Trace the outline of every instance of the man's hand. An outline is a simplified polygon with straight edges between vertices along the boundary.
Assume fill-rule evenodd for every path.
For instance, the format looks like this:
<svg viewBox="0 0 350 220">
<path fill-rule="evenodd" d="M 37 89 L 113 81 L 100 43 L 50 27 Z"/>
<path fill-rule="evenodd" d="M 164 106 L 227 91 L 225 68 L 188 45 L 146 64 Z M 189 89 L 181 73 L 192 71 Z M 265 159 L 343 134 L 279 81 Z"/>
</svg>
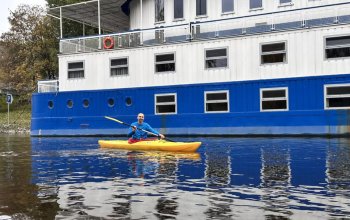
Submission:
<svg viewBox="0 0 350 220">
<path fill-rule="evenodd" d="M 162 134 L 159 134 L 160 138 L 163 139 L 166 137 Z"/>
<path fill-rule="evenodd" d="M 130 126 L 132 127 L 132 131 L 135 132 L 136 130 L 136 126 Z"/>
</svg>

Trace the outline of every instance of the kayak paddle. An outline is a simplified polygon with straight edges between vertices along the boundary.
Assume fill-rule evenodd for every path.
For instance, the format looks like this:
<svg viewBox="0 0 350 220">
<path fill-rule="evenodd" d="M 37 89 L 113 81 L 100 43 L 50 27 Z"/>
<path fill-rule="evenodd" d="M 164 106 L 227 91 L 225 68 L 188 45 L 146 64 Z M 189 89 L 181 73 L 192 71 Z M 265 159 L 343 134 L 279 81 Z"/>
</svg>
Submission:
<svg viewBox="0 0 350 220">
<path fill-rule="evenodd" d="M 129 127 L 134 127 L 130 124 L 126 123 L 114 118 L 107 116 L 105 116 L 105 118 L 119 123 Z M 136 127 L 136 129 L 140 130 L 152 135 L 159 137 L 159 135 L 155 133 L 149 131 Z M 172 142 L 176 142 L 167 138 L 163 138 L 166 140 Z"/>
</svg>

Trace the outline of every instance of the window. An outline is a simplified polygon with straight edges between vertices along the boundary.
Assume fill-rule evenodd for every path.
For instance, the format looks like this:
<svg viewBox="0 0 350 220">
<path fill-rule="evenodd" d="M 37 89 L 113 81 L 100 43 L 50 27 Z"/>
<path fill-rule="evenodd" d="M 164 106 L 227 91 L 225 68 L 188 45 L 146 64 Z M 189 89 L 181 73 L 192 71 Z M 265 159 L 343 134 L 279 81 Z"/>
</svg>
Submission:
<svg viewBox="0 0 350 220">
<path fill-rule="evenodd" d="M 350 36 L 340 36 L 338 37 L 332 37 L 326 38 L 325 54 L 326 58 L 327 59 L 345 57 L 350 57 Z"/>
<path fill-rule="evenodd" d="M 128 75 L 128 58 L 119 58 L 117 59 L 111 59 L 110 62 L 110 75 L 113 76 Z"/>
<path fill-rule="evenodd" d="M 266 44 L 262 44 L 261 47 L 261 64 L 280 63 L 285 63 L 286 61 L 286 43 L 284 42 L 280 42 L 278 43 Z"/>
<path fill-rule="evenodd" d="M 325 109 L 349 109 L 350 107 L 350 84 L 338 84 L 336 85 L 325 85 L 324 89 L 325 91 L 325 96 L 324 94 L 325 100 Z"/>
<path fill-rule="evenodd" d="M 51 99 L 48 103 L 48 107 L 49 109 L 53 109 L 54 107 L 54 103 Z"/>
<path fill-rule="evenodd" d="M 125 102 L 126 106 L 131 106 L 132 105 L 132 101 L 131 97 L 126 97 Z"/>
<path fill-rule="evenodd" d="M 262 0 L 250 0 L 250 9 L 253 9 L 262 8 Z"/>
<path fill-rule="evenodd" d="M 224 13 L 233 12 L 234 10 L 234 0 L 222 0 L 222 13 Z"/>
<path fill-rule="evenodd" d="M 220 49 L 207 49 L 205 52 L 205 68 L 210 69 L 210 68 L 214 68 L 227 67 L 227 48 L 222 48 Z"/>
<path fill-rule="evenodd" d="M 68 79 L 77 78 L 84 78 L 84 62 L 82 61 L 78 62 L 74 62 L 68 63 Z"/>
<path fill-rule="evenodd" d="M 196 0 L 196 16 L 202 16 L 207 14 L 207 3 L 206 1 L 208 0 Z"/>
<path fill-rule="evenodd" d="M 113 107 L 115 103 L 115 102 L 113 98 L 109 98 L 107 101 L 109 107 Z"/>
<path fill-rule="evenodd" d="M 205 113 L 212 113 L 225 112 L 229 112 L 229 95 L 228 91 L 206 91 L 205 94 Z"/>
<path fill-rule="evenodd" d="M 260 89 L 260 106 L 261 111 L 275 111 L 288 110 L 288 88 L 269 88 L 267 89 Z"/>
<path fill-rule="evenodd" d="M 174 0 L 174 19 L 179 19 L 183 18 L 183 0 Z"/>
<path fill-rule="evenodd" d="M 163 114 L 176 114 L 177 112 L 177 106 L 176 108 L 177 103 L 177 99 L 176 94 L 156 94 L 155 97 L 155 113 L 156 115 Z"/>
<path fill-rule="evenodd" d="M 71 100 L 67 100 L 67 106 L 68 108 L 72 108 L 73 106 L 73 101 Z"/>
<path fill-rule="evenodd" d="M 155 0 L 155 22 L 163 22 L 164 20 L 164 0 Z"/>
<path fill-rule="evenodd" d="M 83 106 L 84 108 L 88 108 L 89 106 L 89 100 L 88 99 L 84 99 L 83 102 Z"/>
<path fill-rule="evenodd" d="M 165 72 L 175 72 L 175 53 L 171 53 L 167 54 L 163 54 L 155 55 L 155 71 L 156 73 Z"/>
<path fill-rule="evenodd" d="M 287 4 L 292 2 L 292 0 L 280 0 L 280 4 Z"/>
</svg>

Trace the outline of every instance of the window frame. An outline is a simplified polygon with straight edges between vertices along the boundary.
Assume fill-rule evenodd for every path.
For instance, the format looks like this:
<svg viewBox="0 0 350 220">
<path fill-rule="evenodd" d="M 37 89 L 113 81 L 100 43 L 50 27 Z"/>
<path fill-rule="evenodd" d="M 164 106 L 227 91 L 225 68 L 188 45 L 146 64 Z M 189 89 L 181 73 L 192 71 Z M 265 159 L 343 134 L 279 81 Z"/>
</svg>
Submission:
<svg viewBox="0 0 350 220">
<path fill-rule="evenodd" d="M 288 46 L 287 41 L 275 41 L 273 42 L 268 42 L 260 43 L 260 66 L 271 65 L 288 64 Z M 285 55 L 285 61 L 281 62 L 265 63 L 263 63 L 263 55 L 267 55 L 282 54 L 281 51 L 281 50 L 269 52 L 263 52 L 262 49 L 264 45 L 267 45 L 278 44 L 280 43 L 284 43 L 285 47 L 284 51 L 283 51 Z"/>
<path fill-rule="evenodd" d="M 270 88 L 260 88 L 260 112 L 278 112 L 289 111 L 289 94 L 288 87 L 272 87 Z M 282 101 L 280 100 L 285 100 L 286 102 L 286 109 L 263 109 L 263 101 Z M 272 98 L 263 98 L 263 92 L 266 91 L 273 91 L 276 90 L 285 90 L 285 98 L 278 97 Z"/>
<path fill-rule="evenodd" d="M 81 60 L 77 61 L 71 61 L 67 62 L 67 79 L 69 80 L 84 79 L 85 79 L 85 60 Z M 69 74 L 70 70 L 72 71 L 76 71 L 80 70 L 79 71 L 83 70 L 83 77 L 72 77 L 74 78 L 69 77 Z M 74 63 L 79 63 L 82 62 L 83 64 L 83 68 L 71 69 L 69 69 L 69 64 Z"/>
<path fill-rule="evenodd" d="M 230 91 L 228 90 L 213 90 L 211 91 L 204 91 L 204 113 L 229 113 L 230 111 L 230 96 L 229 98 Z M 227 110 L 225 111 L 207 111 L 207 103 L 224 103 L 224 101 L 228 102 L 227 103 Z M 226 100 L 213 100 L 208 101 L 207 98 L 207 94 L 216 94 L 218 93 L 226 93 Z"/>
<path fill-rule="evenodd" d="M 176 67 L 176 52 L 168 52 L 164 53 L 158 53 L 154 54 L 154 73 L 157 74 L 171 73 L 175 73 L 177 68 Z M 171 63 L 173 62 L 165 61 L 157 62 L 156 59 L 157 61 L 157 56 L 162 55 L 170 55 L 168 54 L 172 54 L 174 55 L 174 59 L 173 61 L 175 70 L 173 71 L 167 71 L 161 72 L 157 72 L 157 64 L 166 64 Z"/>
<path fill-rule="evenodd" d="M 165 21 L 165 1 L 167 0 L 155 0 L 154 3 L 154 20 L 156 24 L 160 23 L 164 23 Z M 160 16 L 159 14 L 157 17 L 157 13 L 159 12 L 157 9 L 157 5 L 158 1 L 162 1 L 163 3 L 163 20 L 157 20 Z"/>
<path fill-rule="evenodd" d="M 293 4 L 293 0 L 289 0 L 289 2 L 280 2 L 283 0 L 279 0 L 279 4 L 280 6 L 283 5 L 289 5 Z"/>
<path fill-rule="evenodd" d="M 109 63 L 110 77 L 119 77 L 128 76 L 129 74 L 129 57 L 125 56 L 127 57 L 113 57 L 109 59 Z M 123 67 L 127 67 L 127 74 L 117 75 L 112 75 L 112 68 L 121 68 Z M 120 59 L 126 59 L 127 63 L 128 64 L 124 65 L 112 66 L 112 60 L 118 60 Z"/>
<path fill-rule="evenodd" d="M 263 8 L 263 0 L 259 0 L 261 1 L 261 7 L 257 7 L 253 8 L 251 6 L 251 1 L 253 0 L 249 0 L 249 11 L 251 11 L 262 10 Z"/>
<path fill-rule="evenodd" d="M 233 7 L 231 11 L 229 11 L 223 12 L 223 8 L 224 10 L 223 5 L 223 1 L 225 0 L 221 0 L 221 14 L 224 15 L 229 14 L 233 14 L 235 10 L 235 1 L 237 0 L 229 0 L 233 2 L 232 4 L 232 8 Z"/>
<path fill-rule="evenodd" d="M 350 87 L 350 83 L 343 83 L 339 84 L 325 84 L 324 87 L 324 110 L 335 110 L 346 109 L 350 109 L 350 105 L 349 107 L 327 107 L 327 99 L 331 96 L 331 98 L 335 98 L 340 97 L 346 98 L 349 97 L 350 99 L 350 94 L 348 95 L 331 95 L 327 95 L 327 88 L 332 87 Z"/>
<path fill-rule="evenodd" d="M 218 48 L 205 48 L 204 51 L 204 69 L 207 70 L 222 69 L 229 68 L 229 48 L 227 47 L 220 47 Z M 215 57 L 215 60 L 221 59 L 225 58 L 224 56 L 212 57 L 211 57 L 208 59 L 207 59 L 207 55 L 206 52 L 209 51 L 215 50 L 219 50 L 222 49 L 226 49 L 226 61 L 227 65 L 224 67 L 214 67 L 208 68 L 207 65 L 207 60 L 212 60 L 214 60 Z"/>
<path fill-rule="evenodd" d="M 156 93 L 158 94 L 154 94 L 154 111 L 155 115 L 173 115 L 177 114 L 177 93 Z M 175 112 L 161 113 L 157 113 L 157 106 L 159 106 L 160 105 L 175 105 Z M 157 103 L 157 97 L 166 96 L 170 96 L 173 95 L 174 97 L 174 102 L 169 102 L 158 104 Z"/>
<path fill-rule="evenodd" d="M 207 17 L 208 13 L 208 0 L 199 0 L 200 1 L 205 1 L 205 13 L 203 14 L 197 14 L 197 2 L 198 0 L 196 0 L 195 5 L 195 11 L 196 9 L 195 14 L 197 19 L 198 18 Z"/>
<path fill-rule="evenodd" d="M 173 3 L 173 17 L 174 21 L 184 20 L 184 0 L 180 0 L 182 1 L 182 17 L 180 17 L 176 18 L 175 16 L 176 6 L 175 8 L 176 3 L 174 3 L 178 0 L 174 0 Z"/>
<path fill-rule="evenodd" d="M 323 46 L 324 59 L 325 61 L 329 60 L 346 59 L 350 59 L 350 56 L 343 57 L 327 58 L 327 55 L 326 50 L 329 49 L 344 48 L 348 48 L 346 47 L 347 45 L 350 49 L 350 44 L 349 44 L 327 47 L 327 39 L 331 38 L 344 37 L 349 37 L 350 39 L 350 34 L 346 34 L 344 35 L 337 35 L 325 36 L 324 39 L 324 48 Z"/>
</svg>

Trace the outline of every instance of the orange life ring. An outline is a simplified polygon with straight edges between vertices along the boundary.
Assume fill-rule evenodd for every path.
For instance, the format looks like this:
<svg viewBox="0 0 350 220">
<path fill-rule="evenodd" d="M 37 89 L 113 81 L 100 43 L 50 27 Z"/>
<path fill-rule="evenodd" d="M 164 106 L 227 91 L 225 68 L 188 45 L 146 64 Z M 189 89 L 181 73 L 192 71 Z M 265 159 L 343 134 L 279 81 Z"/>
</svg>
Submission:
<svg viewBox="0 0 350 220">
<path fill-rule="evenodd" d="M 103 41 L 103 45 L 104 49 L 113 49 L 114 47 L 114 40 L 113 38 L 109 36 L 110 37 L 105 37 Z"/>
</svg>

